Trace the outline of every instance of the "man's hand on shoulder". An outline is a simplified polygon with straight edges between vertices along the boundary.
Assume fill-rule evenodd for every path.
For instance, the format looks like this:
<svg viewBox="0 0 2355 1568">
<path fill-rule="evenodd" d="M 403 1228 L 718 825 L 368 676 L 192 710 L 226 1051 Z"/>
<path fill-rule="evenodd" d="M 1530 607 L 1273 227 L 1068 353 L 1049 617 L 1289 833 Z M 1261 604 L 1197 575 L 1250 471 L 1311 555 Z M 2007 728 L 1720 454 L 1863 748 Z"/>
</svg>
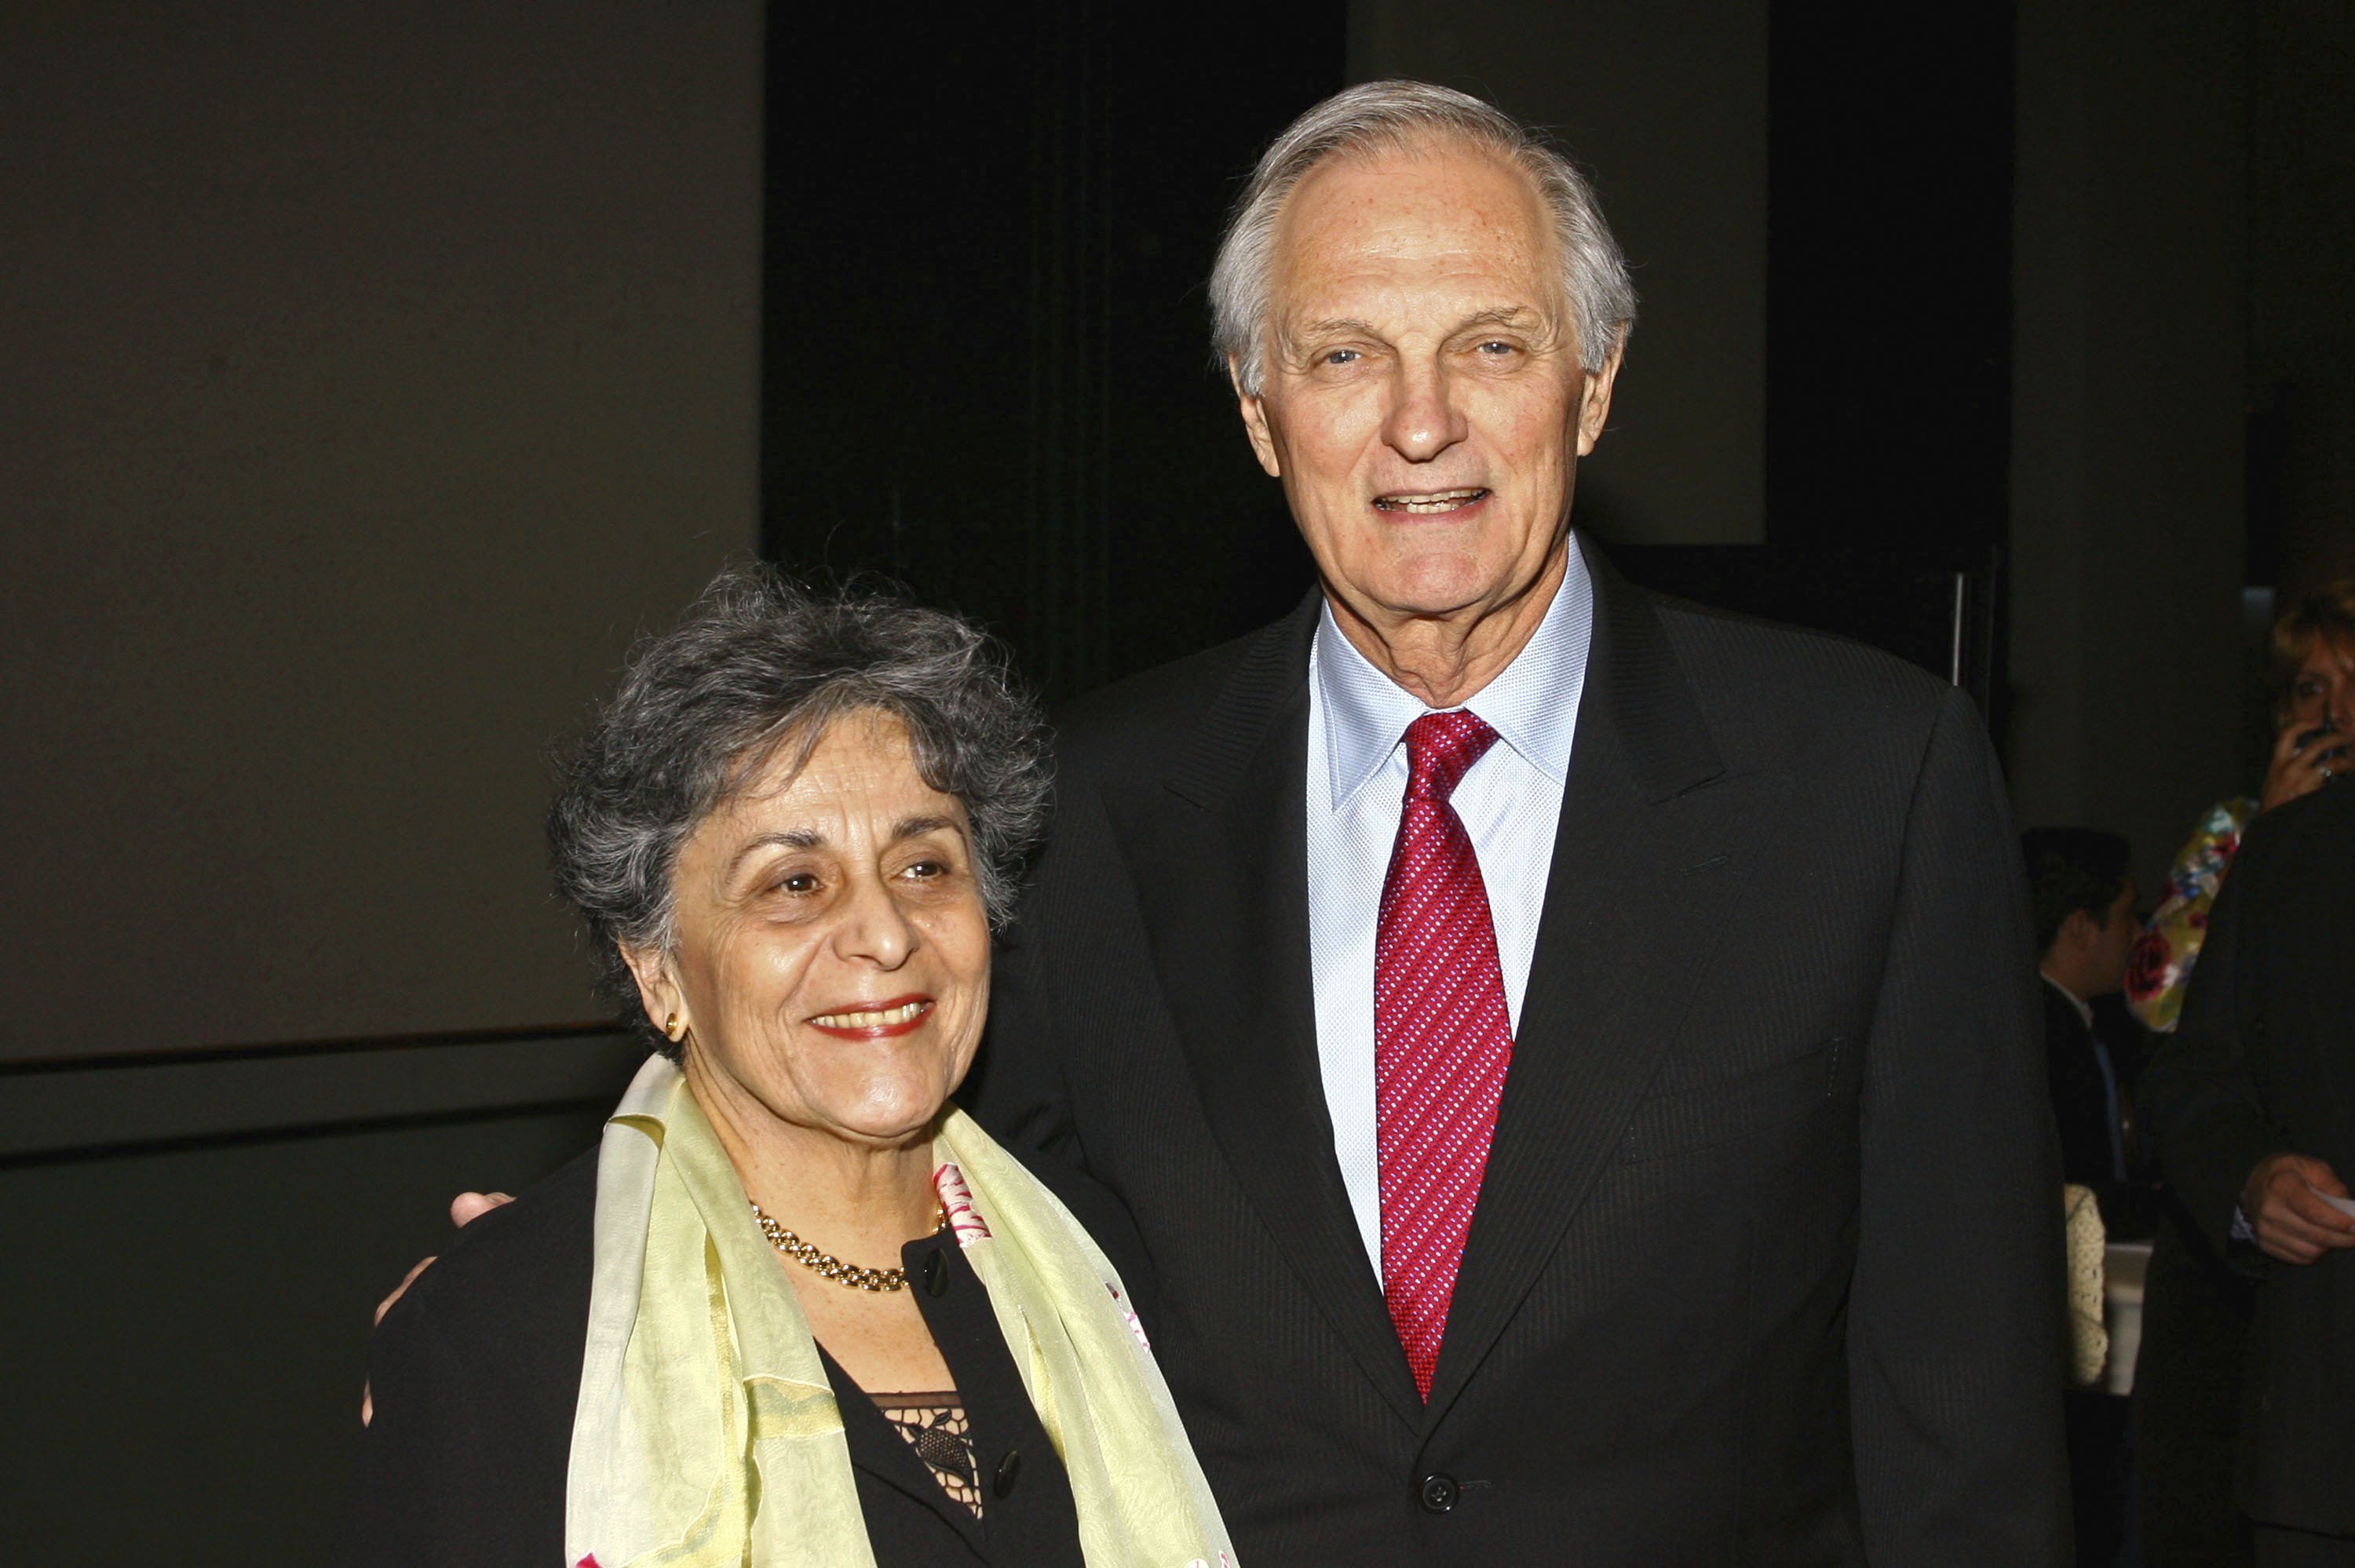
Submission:
<svg viewBox="0 0 2355 1568">
<path fill-rule="evenodd" d="M 507 1193 L 467 1192 L 460 1194 L 451 1202 L 450 1213 L 453 1226 L 463 1227 L 489 1212 L 514 1200 Z M 379 1325 L 386 1315 L 426 1268 L 435 1261 L 435 1256 L 429 1255 L 411 1266 L 396 1288 L 376 1306 L 372 1322 Z M 372 1421 L 373 1408 L 371 1393 L 364 1382 L 361 1419 L 364 1427 Z"/>
<path fill-rule="evenodd" d="M 2283 1262 L 2302 1266 L 2311 1264 L 2328 1249 L 2355 1247 L 2355 1216 L 2336 1208 L 2326 1198 L 2347 1198 L 2350 1191 L 2326 1161 L 2286 1151 L 2260 1160 L 2244 1187 L 2240 1204 L 2264 1253 Z"/>
</svg>

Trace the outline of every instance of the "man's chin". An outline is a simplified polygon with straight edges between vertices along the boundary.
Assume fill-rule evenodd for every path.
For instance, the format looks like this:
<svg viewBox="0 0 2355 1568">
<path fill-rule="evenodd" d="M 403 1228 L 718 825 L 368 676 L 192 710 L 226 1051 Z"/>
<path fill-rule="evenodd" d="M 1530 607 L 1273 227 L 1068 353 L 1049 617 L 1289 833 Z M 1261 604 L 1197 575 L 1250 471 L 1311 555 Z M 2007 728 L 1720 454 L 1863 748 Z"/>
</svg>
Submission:
<svg viewBox="0 0 2355 1568">
<path fill-rule="evenodd" d="M 1550 556 L 1530 567 L 1516 561 L 1507 567 L 1458 557 L 1403 563 L 1380 573 L 1336 582 L 1334 574 L 1325 573 L 1326 594 L 1360 619 L 1378 623 L 1413 620 L 1455 621 L 1478 619 L 1515 607 L 1555 576 L 1555 560 Z"/>
</svg>

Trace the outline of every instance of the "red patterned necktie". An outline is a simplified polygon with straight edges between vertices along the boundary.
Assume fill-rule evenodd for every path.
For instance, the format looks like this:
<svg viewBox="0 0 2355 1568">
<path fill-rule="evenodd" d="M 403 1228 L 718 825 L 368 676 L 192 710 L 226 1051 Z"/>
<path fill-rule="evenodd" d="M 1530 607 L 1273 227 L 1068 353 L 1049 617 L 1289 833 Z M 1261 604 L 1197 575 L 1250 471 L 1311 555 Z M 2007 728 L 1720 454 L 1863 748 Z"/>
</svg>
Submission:
<svg viewBox="0 0 2355 1568">
<path fill-rule="evenodd" d="M 1375 969 L 1378 1120 L 1383 1280 L 1387 1304 L 1420 1393 L 1427 1400 L 1465 1240 L 1486 1167 L 1513 1044 L 1489 904 L 1473 845 L 1449 799 L 1461 778 L 1499 737 L 1468 710 L 1424 715 L 1407 728 L 1410 781 L 1380 907 Z"/>
</svg>

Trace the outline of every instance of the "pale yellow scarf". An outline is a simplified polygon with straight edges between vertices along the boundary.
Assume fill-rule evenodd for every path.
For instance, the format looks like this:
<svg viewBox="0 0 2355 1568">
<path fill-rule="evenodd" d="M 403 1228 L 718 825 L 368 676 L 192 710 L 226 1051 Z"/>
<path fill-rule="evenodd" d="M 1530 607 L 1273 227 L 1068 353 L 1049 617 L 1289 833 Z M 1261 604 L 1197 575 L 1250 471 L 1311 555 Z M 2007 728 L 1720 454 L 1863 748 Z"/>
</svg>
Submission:
<svg viewBox="0 0 2355 1568">
<path fill-rule="evenodd" d="M 570 1453 L 565 1561 L 574 1568 L 668 1564 L 872 1568 L 840 1416 L 811 1331 L 722 1149 L 675 1065 L 655 1055 L 642 1068 L 605 1130 L 600 1154 L 590 1323 Z M 1061 1203 L 959 1111 L 951 1108 L 934 1141 L 935 1179 L 964 1255 L 983 1283 L 1035 1408 L 1069 1475 L 1085 1561 L 1093 1568 L 1232 1568 L 1232 1554 L 1218 1512 L 1114 1270 Z"/>
</svg>

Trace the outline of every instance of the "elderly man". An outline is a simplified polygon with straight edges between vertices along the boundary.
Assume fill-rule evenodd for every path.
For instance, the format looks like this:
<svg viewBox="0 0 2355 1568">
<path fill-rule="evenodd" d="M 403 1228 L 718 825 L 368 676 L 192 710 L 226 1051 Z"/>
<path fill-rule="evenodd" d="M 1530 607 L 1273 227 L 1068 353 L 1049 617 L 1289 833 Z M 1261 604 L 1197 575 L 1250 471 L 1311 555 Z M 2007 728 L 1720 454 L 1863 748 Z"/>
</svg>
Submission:
<svg viewBox="0 0 2355 1568">
<path fill-rule="evenodd" d="M 1492 107 L 1442 88 L 1388 81 L 1314 107 L 1268 149 L 1237 211 L 1211 283 L 1219 342 L 1258 459 L 1280 482 L 1319 568 L 1319 590 L 1278 625 L 1086 700 L 1060 726 L 1058 819 L 998 986 L 975 1111 L 1020 1148 L 1075 1164 L 1125 1204 L 1160 1286 L 1146 1326 L 1244 1563 L 1364 1565 L 1453 1563 L 2044 1564 L 2065 1555 L 2059 1187 L 2017 858 L 1982 725 L 1963 695 L 1867 649 L 1661 602 L 1618 581 L 1569 529 L 1576 463 L 1602 435 L 1634 305 L 1625 265 L 1584 182 L 1564 160 Z"/>
<path fill-rule="evenodd" d="M 1060 724 L 1057 824 L 999 985 L 978 1113 L 1026 1148 L 1068 1156 L 1127 1204 L 1160 1278 L 1154 1341 L 1247 1563 L 2048 1563 L 2066 1554 L 2058 1183 L 2017 854 L 1982 724 L 1963 694 L 1861 647 L 1664 603 L 1621 583 L 1569 527 L 1576 466 L 1603 433 L 1634 303 L 1623 260 L 1581 176 L 1487 104 L 1435 87 L 1391 81 L 1348 90 L 1308 111 L 1269 148 L 1238 208 L 1211 283 L 1218 338 L 1253 450 L 1283 488 L 1319 568 L 1319 591 L 1266 630 L 1100 693 Z"/>
</svg>

